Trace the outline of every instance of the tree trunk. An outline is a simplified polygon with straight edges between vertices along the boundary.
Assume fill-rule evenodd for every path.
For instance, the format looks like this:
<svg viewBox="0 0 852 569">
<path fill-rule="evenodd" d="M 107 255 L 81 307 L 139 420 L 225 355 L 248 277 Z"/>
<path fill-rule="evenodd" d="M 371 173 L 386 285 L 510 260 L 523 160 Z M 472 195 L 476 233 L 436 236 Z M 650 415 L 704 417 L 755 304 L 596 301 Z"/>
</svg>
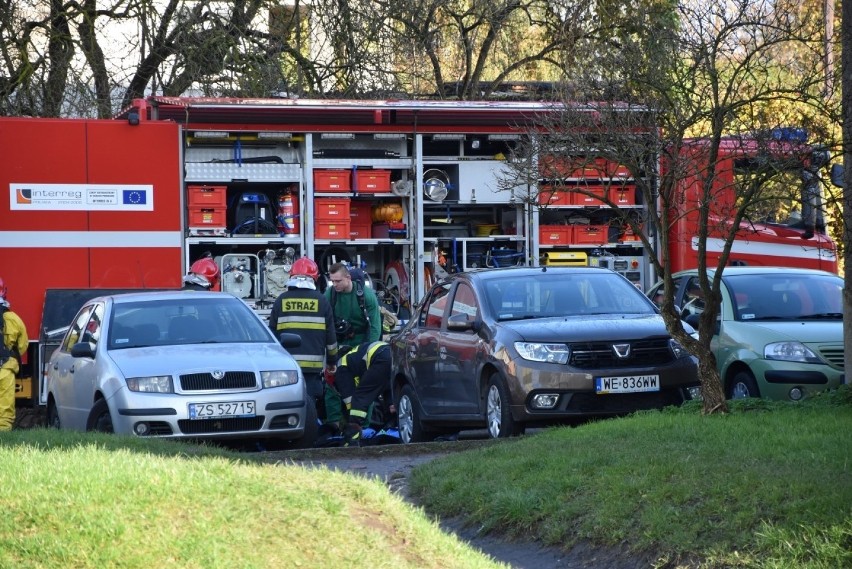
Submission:
<svg viewBox="0 0 852 569">
<path fill-rule="evenodd" d="M 699 358 L 698 371 L 701 382 L 701 386 L 703 402 L 703 414 L 724 413 L 728 411 L 727 403 L 725 398 L 720 375 L 716 366 L 716 361 L 711 351 L 707 356 Z"/>
</svg>

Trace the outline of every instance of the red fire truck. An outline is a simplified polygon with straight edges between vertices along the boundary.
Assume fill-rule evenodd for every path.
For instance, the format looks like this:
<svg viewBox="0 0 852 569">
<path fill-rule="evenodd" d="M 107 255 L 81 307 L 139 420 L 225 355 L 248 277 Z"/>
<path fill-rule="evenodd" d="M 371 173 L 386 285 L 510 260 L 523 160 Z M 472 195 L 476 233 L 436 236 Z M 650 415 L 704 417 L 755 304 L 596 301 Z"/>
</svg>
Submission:
<svg viewBox="0 0 852 569">
<path fill-rule="evenodd" d="M 337 260 L 363 267 L 388 306 L 405 319 L 405 310 L 441 272 L 521 264 L 606 266 L 620 272 L 643 289 L 655 279 L 643 243 L 623 227 L 623 214 L 642 216 L 647 208 L 634 176 L 644 176 L 586 153 L 586 166 L 547 164 L 530 183 L 513 178 L 510 160 L 540 115 L 553 110 L 550 104 L 527 102 L 268 100 L 155 97 L 137 101 L 113 120 L 0 118 L 1 185 L 9 190 L 0 204 L 0 275 L 5 279 L 13 309 L 23 318 L 32 341 L 18 390 L 19 398 L 43 404 L 42 368 L 80 304 L 105 289 L 177 288 L 192 262 L 209 253 L 221 269 L 221 286 L 264 315 L 285 285 L 293 258 L 308 254 L 324 269 Z M 822 234 L 802 240 L 802 231 L 756 224 L 744 229 L 742 262 L 753 264 L 793 264 L 837 270 L 833 243 Z M 679 267 L 694 266 L 693 226 L 685 220 L 677 253 Z M 583 192 L 552 191 L 556 188 L 583 187 Z"/>
</svg>

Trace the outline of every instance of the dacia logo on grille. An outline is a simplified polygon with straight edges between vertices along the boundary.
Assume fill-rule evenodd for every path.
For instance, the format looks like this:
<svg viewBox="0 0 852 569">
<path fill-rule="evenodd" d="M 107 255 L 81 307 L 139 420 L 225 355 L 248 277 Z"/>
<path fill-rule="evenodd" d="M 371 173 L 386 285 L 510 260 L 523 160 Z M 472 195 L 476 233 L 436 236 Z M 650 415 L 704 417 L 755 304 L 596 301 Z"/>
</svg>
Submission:
<svg viewBox="0 0 852 569">
<path fill-rule="evenodd" d="M 225 372 L 221 370 L 214 370 L 212 373 L 212 377 L 216 380 L 222 380 L 225 376 Z"/>
<path fill-rule="evenodd" d="M 622 359 L 630 357 L 631 345 L 629 344 L 613 344 L 612 347 L 615 354 L 618 358 Z"/>
</svg>

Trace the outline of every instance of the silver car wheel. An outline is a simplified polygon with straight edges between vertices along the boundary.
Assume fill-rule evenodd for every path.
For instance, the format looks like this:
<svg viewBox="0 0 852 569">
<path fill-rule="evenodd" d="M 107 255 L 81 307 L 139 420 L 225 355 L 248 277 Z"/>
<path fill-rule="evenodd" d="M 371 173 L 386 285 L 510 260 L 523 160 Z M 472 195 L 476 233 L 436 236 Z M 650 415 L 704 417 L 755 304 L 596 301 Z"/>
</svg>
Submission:
<svg viewBox="0 0 852 569">
<path fill-rule="evenodd" d="M 487 428 L 491 438 L 500 438 L 502 429 L 502 400 L 497 386 L 492 384 L 489 388 L 486 405 L 487 415 Z"/>
<path fill-rule="evenodd" d="M 414 425 L 413 405 L 411 400 L 406 393 L 399 398 L 398 409 L 398 425 L 400 437 L 404 444 L 408 444 L 412 442 Z"/>
<path fill-rule="evenodd" d="M 731 395 L 731 399 L 740 399 L 749 398 L 750 396 L 748 389 L 743 383 L 736 383 L 732 389 Z"/>
<path fill-rule="evenodd" d="M 730 390 L 730 399 L 759 398 L 760 394 L 759 389 L 753 376 L 749 371 L 739 371 L 733 378 Z"/>
</svg>

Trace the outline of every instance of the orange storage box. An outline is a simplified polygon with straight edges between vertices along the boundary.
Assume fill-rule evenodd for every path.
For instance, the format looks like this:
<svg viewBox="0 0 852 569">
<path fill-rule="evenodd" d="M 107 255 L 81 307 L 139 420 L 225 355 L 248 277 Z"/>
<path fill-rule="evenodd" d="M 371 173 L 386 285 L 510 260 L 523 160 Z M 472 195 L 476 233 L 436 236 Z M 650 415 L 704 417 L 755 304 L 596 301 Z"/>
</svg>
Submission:
<svg viewBox="0 0 852 569">
<path fill-rule="evenodd" d="M 593 196 L 600 196 L 601 198 L 606 195 L 606 187 L 602 185 L 587 185 L 583 186 L 578 186 L 576 189 L 591 193 L 593 195 L 589 195 L 575 191 L 570 193 L 572 205 L 581 206 L 593 206 L 598 207 L 605 204 L 602 200 Z"/>
<path fill-rule="evenodd" d="M 391 193 L 390 170 L 369 169 L 359 170 L 356 169 L 353 174 L 353 179 L 352 183 L 353 191 L 361 193 Z"/>
<path fill-rule="evenodd" d="M 350 239 L 368 239 L 372 238 L 372 224 L 368 222 L 366 223 L 358 223 L 350 222 Z"/>
<path fill-rule="evenodd" d="M 315 239 L 328 239 L 349 241 L 350 237 L 350 222 L 347 220 L 342 222 L 334 221 L 315 220 Z"/>
<path fill-rule="evenodd" d="M 314 192 L 346 193 L 351 191 L 351 175 L 349 170 L 341 169 L 318 169 L 313 172 L 314 180 Z"/>
<path fill-rule="evenodd" d="M 600 157 L 562 156 L 545 155 L 540 159 L 539 164 L 540 175 L 545 178 L 626 178 L 630 177 L 630 172 L 626 167 L 617 163 Z"/>
<path fill-rule="evenodd" d="M 631 206 L 636 204 L 636 188 L 632 185 L 628 185 L 624 186 L 612 186 L 609 190 L 609 199 L 618 206 Z"/>
<path fill-rule="evenodd" d="M 375 202 L 371 201 L 353 200 L 350 205 L 350 219 L 353 225 L 358 224 L 365 224 L 370 225 L 372 222 L 372 208 Z"/>
<path fill-rule="evenodd" d="M 347 198 L 316 198 L 314 202 L 314 215 L 315 219 L 320 220 L 340 222 L 350 222 L 350 200 Z"/>
<path fill-rule="evenodd" d="M 572 205 L 572 193 L 564 189 L 557 190 L 547 186 L 540 188 L 538 196 L 538 203 L 541 205 L 555 206 Z"/>
<path fill-rule="evenodd" d="M 191 207 L 189 210 L 189 226 L 194 227 L 209 226 L 222 227 L 226 226 L 226 207 Z"/>
<path fill-rule="evenodd" d="M 602 245 L 609 242 L 609 237 L 608 233 L 609 225 L 575 225 L 573 228 L 573 243 L 578 244 Z"/>
<path fill-rule="evenodd" d="M 226 186 L 189 185 L 188 188 L 188 205 L 191 207 L 226 207 L 226 196 L 227 190 Z"/>
<path fill-rule="evenodd" d="M 571 225 L 541 225 L 539 228 L 539 241 L 541 245 L 560 245 L 572 243 L 572 231 L 573 229 Z"/>
<path fill-rule="evenodd" d="M 633 232 L 633 230 L 629 224 L 624 224 L 622 232 L 620 236 L 621 241 L 629 242 L 640 241 L 640 237 Z"/>
</svg>

